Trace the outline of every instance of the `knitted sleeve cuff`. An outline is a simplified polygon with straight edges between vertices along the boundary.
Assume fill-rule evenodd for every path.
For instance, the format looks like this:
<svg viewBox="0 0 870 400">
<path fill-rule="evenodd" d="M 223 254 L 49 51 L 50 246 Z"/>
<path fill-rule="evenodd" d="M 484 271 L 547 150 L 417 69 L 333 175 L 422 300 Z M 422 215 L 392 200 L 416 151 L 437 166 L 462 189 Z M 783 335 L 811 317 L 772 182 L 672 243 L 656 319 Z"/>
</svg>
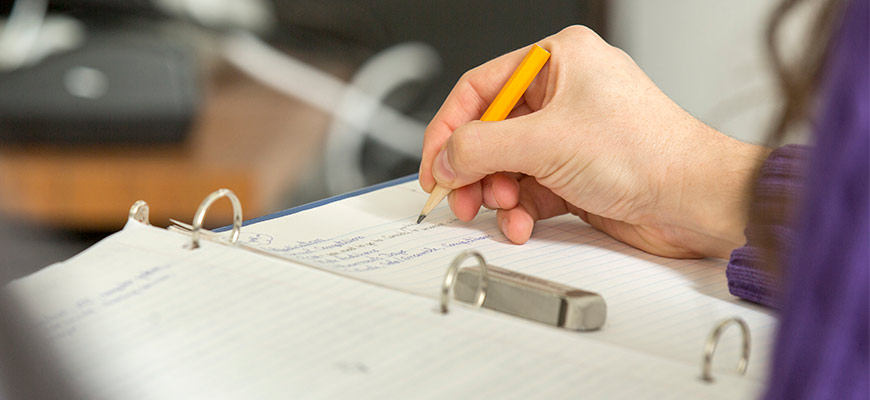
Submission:
<svg viewBox="0 0 870 400">
<path fill-rule="evenodd" d="M 787 198 L 793 200 L 798 198 L 803 187 L 808 148 L 800 145 L 787 145 L 774 150 L 763 164 L 758 177 L 754 207 L 757 212 L 782 214 L 782 200 Z M 775 275 L 763 267 L 763 250 L 759 244 L 759 225 L 750 223 L 746 231 L 747 242 L 745 246 L 734 250 L 731 255 L 726 274 L 730 293 L 746 300 L 772 307 L 776 307 L 781 292 Z M 789 225 L 791 213 L 785 212 L 775 225 L 763 227 L 765 234 L 771 235 L 778 249 L 788 249 L 793 241 L 793 231 Z"/>
</svg>

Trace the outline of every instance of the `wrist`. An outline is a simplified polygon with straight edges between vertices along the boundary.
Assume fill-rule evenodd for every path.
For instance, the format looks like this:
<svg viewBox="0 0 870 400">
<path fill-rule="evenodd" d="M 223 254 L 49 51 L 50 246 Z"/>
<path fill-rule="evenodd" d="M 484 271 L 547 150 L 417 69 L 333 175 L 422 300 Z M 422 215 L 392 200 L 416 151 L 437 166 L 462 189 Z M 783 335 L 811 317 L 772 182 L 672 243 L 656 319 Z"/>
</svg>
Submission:
<svg viewBox="0 0 870 400">
<path fill-rule="evenodd" d="M 701 141 L 703 148 L 695 152 L 694 162 L 687 164 L 681 185 L 683 194 L 678 205 L 680 225 L 697 234 L 693 238 L 693 243 L 684 244 L 699 254 L 712 257 L 727 258 L 734 249 L 744 245 L 746 241 L 744 232 L 747 225 L 754 181 L 758 169 L 770 153 L 770 148 L 741 142 L 709 128 L 709 140 Z"/>
</svg>

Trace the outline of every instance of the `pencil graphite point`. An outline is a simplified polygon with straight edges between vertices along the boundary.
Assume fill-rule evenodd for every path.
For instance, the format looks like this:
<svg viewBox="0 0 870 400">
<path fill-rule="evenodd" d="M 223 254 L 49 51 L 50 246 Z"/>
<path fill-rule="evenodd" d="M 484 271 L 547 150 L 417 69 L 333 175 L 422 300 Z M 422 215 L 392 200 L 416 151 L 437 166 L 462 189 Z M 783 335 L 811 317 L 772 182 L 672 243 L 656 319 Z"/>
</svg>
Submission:
<svg viewBox="0 0 870 400">
<path fill-rule="evenodd" d="M 418 218 L 416 223 L 419 224 L 424 220 L 427 215 L 425 214 L 420 214 Z"/>
</svg>

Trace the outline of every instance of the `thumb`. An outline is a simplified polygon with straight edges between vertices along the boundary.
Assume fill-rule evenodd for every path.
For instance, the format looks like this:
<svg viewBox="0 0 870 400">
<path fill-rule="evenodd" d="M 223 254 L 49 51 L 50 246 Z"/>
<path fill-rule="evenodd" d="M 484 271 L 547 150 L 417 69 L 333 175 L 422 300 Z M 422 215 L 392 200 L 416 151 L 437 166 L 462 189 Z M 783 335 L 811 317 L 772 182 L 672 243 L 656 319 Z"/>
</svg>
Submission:
<svg viewBox="0 0 870 400">
<path fill-rule="evenodd" d="M 472 121 L 456 129 L 433 161 L 433 176 L 438 184 L 450 188 L 458 188 L 477 181 L 495 172 L 516 172 L 534 176 L 554 159 L 553 149 L 546 150 L 546 141 L 538 138 L 542 129 L 536 122 L 536 113 L 500 121 L 492 122 Z"/>
</svg>

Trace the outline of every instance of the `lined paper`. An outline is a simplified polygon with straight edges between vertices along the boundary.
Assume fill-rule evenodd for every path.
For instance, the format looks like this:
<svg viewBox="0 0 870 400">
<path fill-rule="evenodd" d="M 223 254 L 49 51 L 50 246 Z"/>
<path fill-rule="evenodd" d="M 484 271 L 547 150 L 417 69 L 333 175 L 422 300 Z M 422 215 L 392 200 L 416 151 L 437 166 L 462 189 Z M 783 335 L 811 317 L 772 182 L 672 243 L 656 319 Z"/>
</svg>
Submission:
<svg viewBox="0 0 870 400">
<path fill-rule="evenodd" d="M 494 211 L 484 210 L 470 223 L 459 222 L 444 204 L 432 211 L 422 225 L 415 224 L 419 209 L 428 196 L 412 181 L 286 216 L 253 224 L 242 229 L 242 239 L 245 243 L 286 258 L 389 287 L 434 298 L 438 293 L 445 270 L 455 256 L 465 249 L 479 250 L 491 264 L 600 293 L 608 305 L 608 319 L 602 331 L 582 334 L 588 338 L 692 365 L 699 365 L 704 341 L 716 323 L 731 316 L 741 316 L 750 326 L 753 344 L 747 376 L 763 382 L 775 320 L 770 311 L 739 300 L 728 293 L 724 260 L 676 260 L 653 256 L 618 242 L 570 215 L 537 222 L 531 241 L 522 245 L 513 245 L 498 231 Z M 724 372 L 734 370 L 741 349 L 737 328 L 728 328 L 723 336 L 714 361 L 714 371 Z"/>
<path fill-rule="evenodd" d="M 716 385 L 700 383 L 696 366 L 653 355 L 489 311 L 454 305 L 447 316 L 435 312 L 436 302 L 423 296 L 414 296 L 207 241 L 197 251 L 184 248 L 188 237 L 131 222 L 125 229 L 69 260 L 12 283 L 5 289 L 31 318 L 34 335 L 41 336 L 60 369 L 66 372 L 83 398 L 437 398 L 747 398 L 758 393 L 760 383 L 720 373 Z"/>
</svg>

